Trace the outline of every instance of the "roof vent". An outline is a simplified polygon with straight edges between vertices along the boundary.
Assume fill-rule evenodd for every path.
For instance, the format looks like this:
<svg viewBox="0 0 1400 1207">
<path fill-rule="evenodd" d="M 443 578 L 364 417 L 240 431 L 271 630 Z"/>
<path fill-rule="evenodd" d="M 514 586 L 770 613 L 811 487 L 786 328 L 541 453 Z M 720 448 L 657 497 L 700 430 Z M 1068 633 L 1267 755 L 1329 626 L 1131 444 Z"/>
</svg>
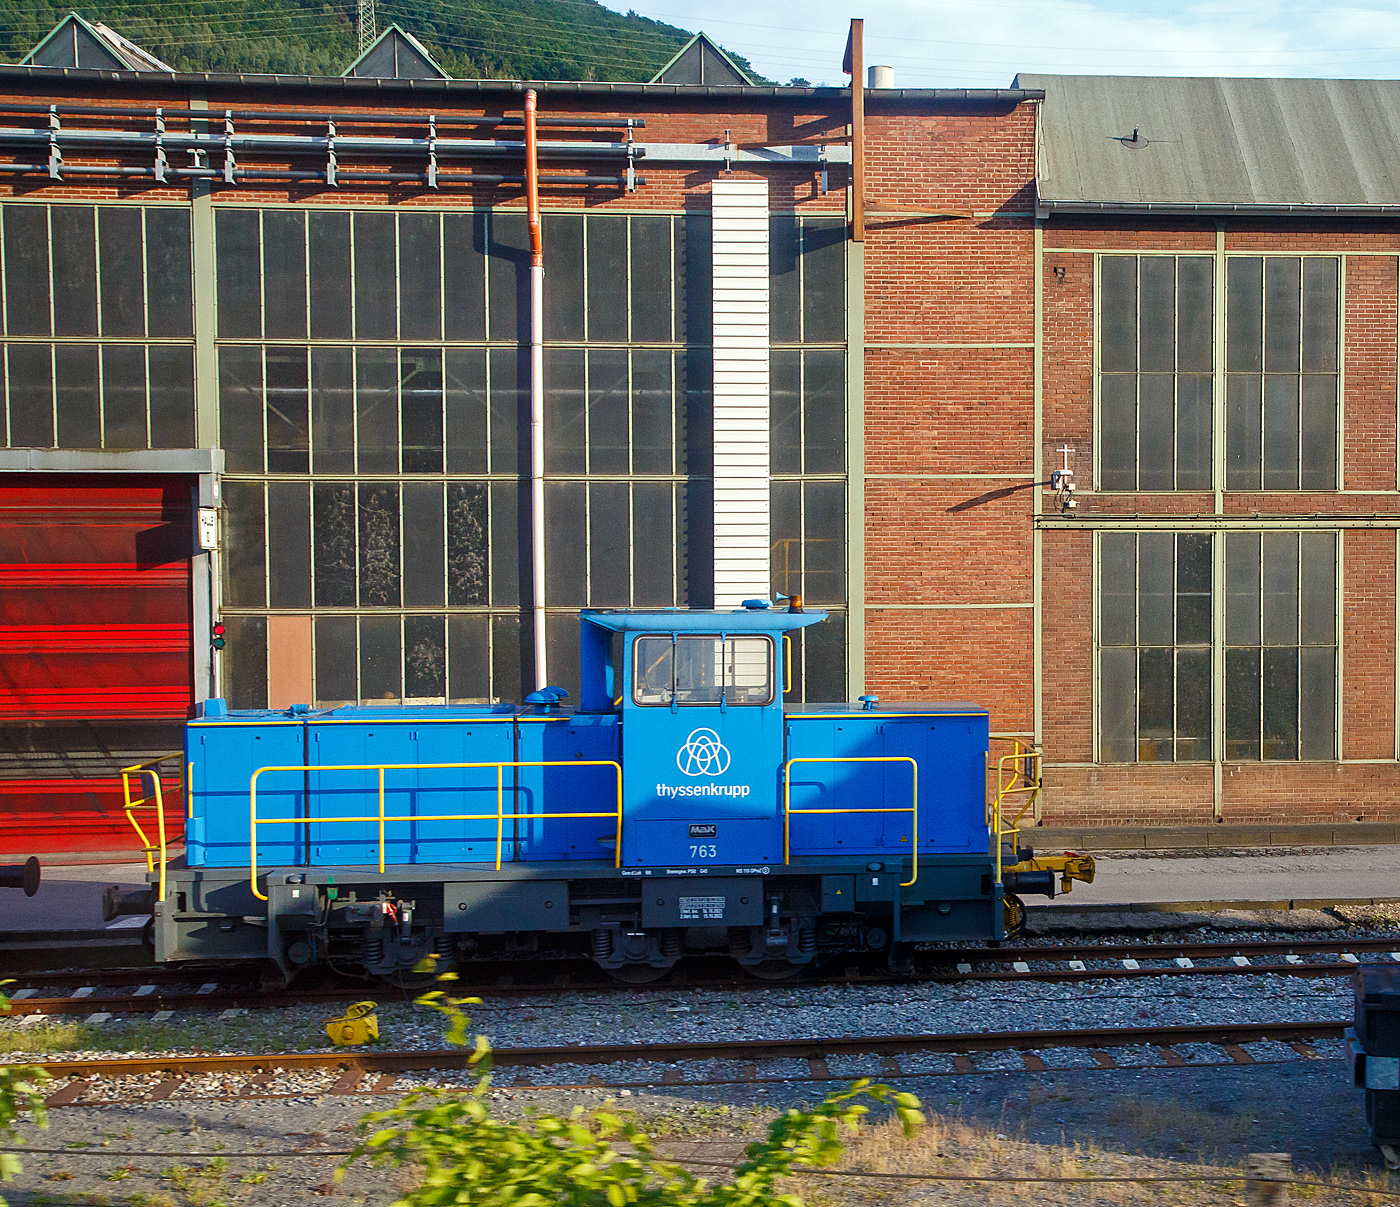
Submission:
<svg viewBox="0 0 1400 1207">
<path fill-rule="evenodd" d="M 889 66 L 879 65 L 871 65 L 868 70 L 868 88 L 873 89 L 891 89 L 895 88 L 893 68 Z"/>
</svg>

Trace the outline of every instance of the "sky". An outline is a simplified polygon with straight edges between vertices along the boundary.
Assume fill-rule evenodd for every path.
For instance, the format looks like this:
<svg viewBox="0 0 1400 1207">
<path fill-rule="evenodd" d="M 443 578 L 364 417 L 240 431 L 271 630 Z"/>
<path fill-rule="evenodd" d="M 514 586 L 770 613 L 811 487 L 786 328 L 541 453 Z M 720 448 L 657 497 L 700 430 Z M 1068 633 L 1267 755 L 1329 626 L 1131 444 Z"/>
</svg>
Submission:
<svg viewBox="0 0 1400 1207">
<path fill-rule="evenodd" d="M 800 77 L 814 84 L 845 85 L 840 66 L 851 16 L 865 18 L 865 63 L 892 66 L 897 87 L 1007 87 L 1017 72 L 1055 74 L 1209 75 L 1383 78 L 1400 77 L 1400 0 L 1328 5 L 1221 0 L 1175 3 L 1141 0 L 1136 4 L 1093 3 L 1088 0 L 883 0 L 863 11 L 846 0 L 770 0 L 761 6 L 750 0 L 602 0 L 608 6 L 710 34 L 726 48 L 746 56 L 760 73 L 783 84 Z"/>
</svg>

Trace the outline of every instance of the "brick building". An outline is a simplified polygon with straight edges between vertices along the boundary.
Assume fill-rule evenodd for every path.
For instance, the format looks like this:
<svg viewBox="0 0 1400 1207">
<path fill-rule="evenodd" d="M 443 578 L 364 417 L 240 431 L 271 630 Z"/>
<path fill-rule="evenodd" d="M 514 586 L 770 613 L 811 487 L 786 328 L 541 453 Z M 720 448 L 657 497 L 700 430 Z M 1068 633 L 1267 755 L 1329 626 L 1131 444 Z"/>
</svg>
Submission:
<svg viewBox="0 0 1400 1207">
<path fill-rule="evenodd" d="M 1392 85 L 1043 78 L 1002 90 L 886 90 L 864 94 L 862 226 L 851 186 L 851 90 L 657 84 L 541 84 L 546 420 L 544 533 L 549 679 L 569 685 L 579 606 L 709 606 L 740 589 L 799 592 L 833 617 L 793 650 L 792 699 L 969 697 L 991 706 L 995 731 L 1039 740 L 1047 762 L 1042 821 L 1058 826 L 1397 821 L 1383 793 L 1396 761 L 1397 312 L 1395 146 L 1373 133 L 1400 105 Z M 33 66 L 0 67 L 0 279 L 4 292 L 5 450 L 0 450 L 0 651 L 0 847 L 19 853 L 124 847 L 116 769 L 178 745 L 180 722 L 212 694 L 243 707 L 518 697 L 532 685 L 526 249 L 519 147 L 523 83 L 365 76 L 345 78 L 229 77 Z M 727 344 L 735 305 L 766 324 L 762 365 Z M 761 288 L 735 268 L 754 212 L 768 228 Z M 1065 515 L 1044 480 L 1070 456 L 1078 508 Z M 217 550 L 194 540 L 198 508 L 215 508 Z M 227 647 L 212 649 L 207 626 L 225 623 Z M 740 218 L 711 221 L 722 196 Z"/>
</svg>

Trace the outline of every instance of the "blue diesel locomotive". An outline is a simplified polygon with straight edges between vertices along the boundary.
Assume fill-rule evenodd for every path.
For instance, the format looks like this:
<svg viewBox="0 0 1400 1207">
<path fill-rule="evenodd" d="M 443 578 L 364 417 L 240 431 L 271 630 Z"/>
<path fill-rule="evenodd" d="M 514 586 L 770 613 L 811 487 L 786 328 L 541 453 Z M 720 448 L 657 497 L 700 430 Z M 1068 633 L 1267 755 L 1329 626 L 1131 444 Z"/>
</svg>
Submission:
<svg viewBox="0 0 1400 1207">
<path fill-rule="evenodd" d="M 519 706 L 354 706 L 237 712 L 212 699 L 186 730 L 187 815 L 184 859 L 168 859 L 159 841 L 147 844 L 152 888 L 140 904 L 115 902 L 113 910 L 150 909 L 157 961 L 269 961 L 285 980 L 314 964 L 403 979 L 429 954 L 440 963 L 532 952 L 584 954 L 622 980 L 660 977 L 687 952 L 722 951 L 759 976 L 785 976 L 834 952 L 902 952 L 915 941 L 1001 939 L 1016 922 L 1019 891 L 1050 894 L 1094 873 L 1089 857 L 1041 859 L 1017 844 L 1017 821 L 1039 790 L 1039 755 L 1013 742 L 1004 758 L 989 759 L 988 712 L 974 704 L 882 705 L 871 695 L 854 704 L 783 705 L 790 633 L 825 620 L 826 614 L 754 600 L 737 611 L 589 610 L 581 613 L 580 700 L 566 708 L 562 689 L 542 688 Z"/>
</svg>

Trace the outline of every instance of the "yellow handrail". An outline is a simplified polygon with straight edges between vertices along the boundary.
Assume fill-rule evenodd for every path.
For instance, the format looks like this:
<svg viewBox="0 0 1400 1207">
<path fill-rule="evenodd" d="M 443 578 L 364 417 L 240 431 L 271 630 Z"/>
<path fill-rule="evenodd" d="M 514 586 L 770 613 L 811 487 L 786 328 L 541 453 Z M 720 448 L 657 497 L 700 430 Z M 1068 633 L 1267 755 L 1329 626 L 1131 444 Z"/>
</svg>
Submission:
<svg viewBox="0 0 1400 1207">
<path fill-rule="evenodd" d="M 621 867 L 623 806 L 622 793 L 622 769 L 619 763 L 609 760 L 559 760 L 551 761 L 456 762 L 452 763 L 363 765 L 294 765 L 261 767 L 250 776 L 250 883 L 254 896 L 261 900 L 268 900 L 257 888 L 257 826 L 271 824 L 353 823 L 378 820 L 378 871 L 385 872 L 385 795 L 384 774 L 386 770 L 434 770 L 480 768 L 496 768 L 497 810 L 492 814 L 414 815 L 392 816 L 387 820 L 419 822 L 495 820 L 497 824 L 495 869 L 500 871 L 502 859 L 504 820 L 615 818 L 617 823 L 615 867 Z M 378 771 L 378 816 L 281 818 L 261 819 L 257 817 L 257 777 L 263 773 L 277 771 L 323 772 L 334 771 Z M 582 767 L 604 766 L 613 768 L 616 774 L 616 810 L 609 812 L 519 813 L 506 814 L 503 810 L 503 770 L 507 767 Z"/>
<path fill-rule="evenodd" d="M 784 634 L 782 638 L 785 652 L 783 695 L 791 691 L 792 677 L 792 657 L 793 643 L 790 635 Z"/>
<path fill-rule="evenodd" d="M 912 819 L 913 854 L 911 881 L 901 883 L 900 887 L 910 887 L 916 882 L 918 873 L 918 812 L 918 764 L 914 758 L 907 756 L 855 756 L 849 757 L 797 757 L 787 760 L 784 766 L 784 865 L 790 864 L 790 817 L 795 814 L 892 813 L 911 813 Z M 792 809 L 790 803 L 791 768 L 798 763 L 870 763 L 875 762 L 902 762 L 910 764 L 912 773 L 912 807 L 807 809 Z"/>
<path fill-rule="evenodd" d="M 126 817 L 141 842 L 149 873 L 156 871 L 154 856 L 159 854 L 158 900 L 164 901 L 166 892 L 166 871 L 168 853 L 163 796 L 159 769 L 160 764 L 172 758 L 182 757 L 177 751 L 121 770 Z M 139 808 L 148 808 L 155 810 L 157 825 L 157 845 L 153 845 L 133 812 Z M 137 791 L 144 791 L 144 778 L 147 774 L 151 777 L 152 795 L 132 799 L 132 781 L 134 777 L 141 786 Z"/>
<path fill-rule="evenodd" d="M 998 758 L 995 765 L 995 793 L 990 782 L 993 771 L 991 750 L 987 754 L 987 825 L 995 840 L 995 883 L 1002 884 L 1002 864 L 1003 840 L 1009 836 L 1014 839 L 1019 833 L 1020 821 L 1035 804 L 1041 789 L 1041 751 L 1016 738 L 994 738 L 993 741 L 1011 742 L 1011 752 Z M 1003 807 L 1008 798 L 1023 795 L 1027 798 L 1008 824 Z"/>
</svg>

